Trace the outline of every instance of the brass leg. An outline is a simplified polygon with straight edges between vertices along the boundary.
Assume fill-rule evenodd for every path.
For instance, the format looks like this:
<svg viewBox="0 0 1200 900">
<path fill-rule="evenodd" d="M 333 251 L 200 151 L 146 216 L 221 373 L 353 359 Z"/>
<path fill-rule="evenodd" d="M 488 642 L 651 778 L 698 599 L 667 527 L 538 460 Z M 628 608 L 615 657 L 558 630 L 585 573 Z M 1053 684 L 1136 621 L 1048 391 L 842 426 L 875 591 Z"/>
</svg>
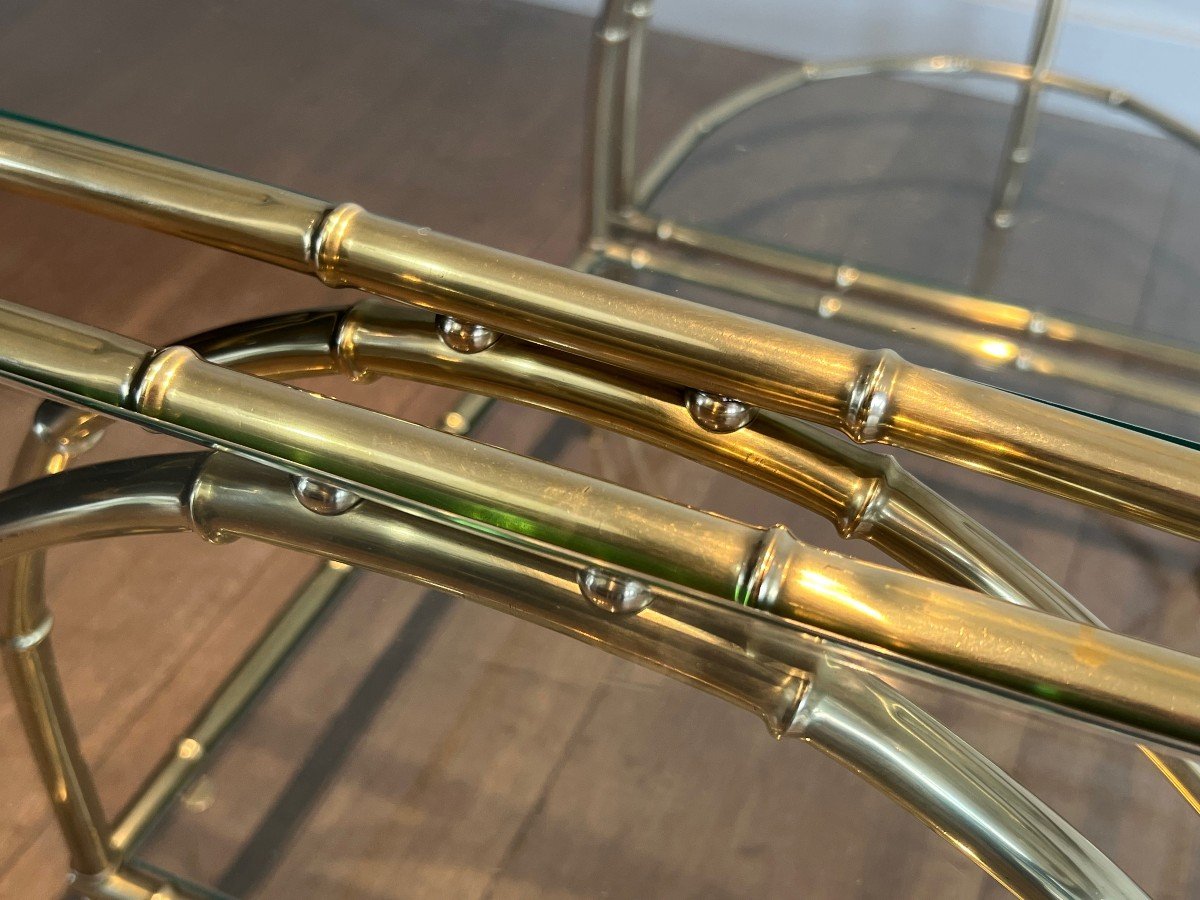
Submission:
<svg viewBox="0 0 1200 900">
<path fill-rule="evenodd" d="M 87 765 L 82 757 L 76 732 L 66 704 L 49 640 L 51 621 L 49 617 L 34 632 L 6 635 L 4 658 L 16 706 L 69 853 L 72 870 L 83 875 L 99 876 L 109 871 L 113 863 L 108 851 L 108 827 Z"/>
<path fill-rule="evenodd" d="M 588 152 L 585 157 L 586 183 L 588 187 L 585 245 L 602 241 L 608 236 L 610 212 L 614 207 L 622 157 L 623 140 L 621 131 L 625 120 L 621 109 L 630 36 L 627 0 L 605 0 L 594 26 L 590 75 L 591 104 L 590 108 Z"/>
<path fill-rule="evenodd" d="M 1001 167 L 992 199 L 989 221 L 997 228 L 1010 228 L 1013 223 L 1013 211 L 1020 195 L 1025 170 L 1031 157 L 1040 97 L 1053 56 L 1058 33 L 1061 26 L 1066 0 L 1043 0 L 1039 9 L 1029 60 L 1030 78 L 1023 85 L 1019 101 L 1011 122 L 1001 162 Z"/>
</svg>

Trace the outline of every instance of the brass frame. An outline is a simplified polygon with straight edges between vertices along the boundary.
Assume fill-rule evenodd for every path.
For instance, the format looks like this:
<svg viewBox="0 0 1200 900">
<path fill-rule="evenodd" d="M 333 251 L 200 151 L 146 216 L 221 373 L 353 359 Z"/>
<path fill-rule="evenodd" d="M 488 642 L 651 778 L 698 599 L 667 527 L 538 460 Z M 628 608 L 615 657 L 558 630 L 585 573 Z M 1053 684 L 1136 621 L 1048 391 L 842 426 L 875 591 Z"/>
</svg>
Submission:
<svg viewBox="0 0 1200 900">
<path fill-rule="evenodd" d="M 287 477 L 226 454 L 188 454 L 103 464 L 18 487 L 0 497 L 0 554 L 9 560 L 41 554 L 52 545 L 129 533 L 193 530 L 211 541 L 245 536 L 328 556 L 321 585 L 302 593 L 280 619 L 292 632 L 345 583 L 351 564 L 421 581 L 516 614 L 677 678 L 758 714 L 776 736 L 799 737 L 827 753 L 897 800 L 1019 897 L 1145 897 L 1139 889 L 1076 831 L 991 763 L 884 683 L 810 644 L 774 634 L 783 626 L 749 609 L 720 605 L 686 591 L 657 589 L 652 615 L 611 615 L 580 597 L 578 569 L 535 551 L 507 547 L 488 536 L 367 502 L 330 517 L 318 516 L 299 503 Z M 276 653 L 263 650 L 281 630 L 274 627 L 200 720 L 216 729 L 185 738 L 110 831 L 78 748 L 50 649 L 49 611 L 39 608 L 47 623 L 32 635 L 6 633 L 7 662 L 27 729 L 73 856 L 73 887 L 90 897 L 211 896 L 207 890 L 154 870 L 127 856 L 150 823 L 203 760 L 263 677 L 257 662 Z"/>
<path fill-rule="evenodd" d="M 1157 750 L 1200 751 L 1200 660 L 1102 630 L 1074 598 L 885 457 L 851 446 L 789 416 L 840 429 L 855 441 L 897 444 L 1192 538 L 1200 537 L 1200 482 L 1196 451 L 906 363 L 890 352 L 872 354 L 676 299 L 507 255 L 368 214 L 11 116 L 0 116 L 0 184 L 197 240 L 437 312 L 435 321 L 385 300 L 249 323 L 162 349 L 0 301 L 0 377 L 78 406 L 43 405 L 17 467 L 21 477 L 60 471 L 103 433 L 97 412 L 230 452 L 203 463 L 192 457 L 59 474 L 0 497 L 11 602 L 2 620 L 10 675 L 73 856 L 77 887 L 96 896 L 144 896 L 161 880 L 120 860 L 175 792 L 350 575 L 331 565 L 278 621 L 109 835 L 66 716 L 47 638 L 52 624 L 41 595 L 41 543 L 160 528 L 253 536 L 463 592 L 467 591 L 708 689 L 761 714 L 778 734 L 803 725 L 805 737 L 867 774 L 1021 896 L 1138 896 L 1136 888 L 1048 810 L 863 668 L 941 678 L 1133 736 L 1196 806 L 1195 764 L 1162 759 Z M 807 548 L 780 527 L 755 528 L 268 381 L 218 364 L 277 378 L 319 373 L 403 375 L 536 404 L 683 453 L 804 504 L 834 522 L 843 536 L 867 538 L 913 568 L 994 596 Z M 993 821 L 997 801 L 1026 809 L 1039 840 L 1026 843 Z M 917 768 L 861 754 L 879 733 L 896 742 Z M 444 419 L 445 430 L 461 434 L 487 405 L 469 397 Z M 889 715 L 903 706 L 926 735 L 918 740 Z M 402 545 L 421 549 L 400 563 L 388 553 Z M 944 804 L 928 786 L 935 781 L 957 798 Z M 288 483 L 236 455 L 292 475 Z"/>
<path fill-rule="evenodd" d="M 334 287 L 353 287 L 657 379 L 836 428 L 858 443 L 887 443 L 952 462 L 1189 537 L 1200 537 L 1200 495 L 1193 450 L 904 361 L 891 351 L 868 352 L 753 319 L 493 250 L 367 213 L 355 204 L 338 205 L 49 126 L 0 115 L 0 182 L 3 186 L 311 274 Z M 9 376 L 20 377 L 19 365 L 8 365 Z"/>
<path fill-rule="evenodd" d="M 212 361 L 277 379 L 350 371 L 358 379 L 387 374 L 470 388 L 549 409 L 669 447 L 792 499 L 832 520 L 843 537 L 864 537 L 915 569 L 978 588 L 1014 603 L 1033 605 L 1087 621 L 1090 615 L 1078 602 L 985 530 L 906 473 L 893 461 L 832 439 L 805 425 L 762 419 L 726 439 L 687 427 L 674 389 L 630 380 L 626 375 L 511 339 L 486 354 L 456 355 L 437 337 L 432 316 L 369 298 L 352 307 L 288 314 L 231 326 L 181 342 Z M 112 872 L 111 854 L 128 855 L 168 804 L 186 787 L 230 726 L 320 614 L 351 581 L 352 569 L 330 561 L 286 609 L 116 822 L 107 841 L 110 857 L 102 868 Z M 107 425 L 103 419 L 47 401 L 38 411 L 33 431 L 21 451 L 13 480 L 19 483 L 64 470 L 72 457 L 96 444 Z M 917 722 L 928 731 L 904 752 L 925 779 L 954 767 L 928 748 L 948 754 L 946 739 L 925 716 L 874 679 L 848 675 L 839 682 L 860 681 L 853 695 L 907 710 L 903 720 Z M 844 732 L 841 759 L 857 771 L 880 771 L 862 757 L 863 748 L 893 734 L 869 718 L 851 727 L 845 708 L 836 704 L 821 717 L 827 735 Z M 11 562 L 13 607 L 6 619 L 27 622 L 44 617 L 42 555 L 34 553 Z M 1197 778 L 1193 763 L 1164 759 L 1146 750 L 1195 805 Z M 52 691 L 35 703 L 36 690 L 21 706 L 50 710 L 60 733 L 71 734 L 66 706 Z M 64 748 L 34 747 L 39 759 L 64 754 L 59 771 L 85 768 L 73 739 Z M 1004 792 L 979 782 L 952 805 L 965 809 Z M 963 844 L 961 829 L 936 818 L 944 803 L 933 805 L 933 828 Z M 983 863 L 1002 883 L 1015 884 L 1012 861 Z M 773 459 L 772 469 L 738 468 L 729 459 Z M 1009 785 L 1002 804 L 1022 803 L 1019 788 Z M 975 859 L 992 859 L 976 837 L 970 852 Z M 66 834 L 100 834 L 98 827 L 80 828 L 77 822 Z M 98 852 L 85 847 L 75 853 L 86 865 Z M 906 803 L 929 821 L 916 793 Z M 971 814 L 980 823 L 997 818 L 986 810 Z M 780 479 L 779 466 L 802 479 Z M 1054 830 L 1044 823 L 1033 830 L 1043 835 Z M 94 798 L 87 805 L 98 822 Z"/>
<path fill-rule="evenodd" d="M 590 157 L 588 163 L 590 194 L 585 243 L 590 255 L 588 271 L 645 271 L 719 289 L 822 319 L 836 319 L 890 334 L 901 327 L 908 336 L 986 369 L 1011 369 L 1076 384 L 1200 417 L 1200 352 L 1196 348 L 1076 321 L 1045 311 L 929 285 L 841 261 L 721 235 L 652 213 L 650 207 L 666 183 L 705 138 L 744 112 L 772 98 L 823 81 L 880 74 L 975 75 L 1019 82 L 1022 91 L 1011 123 L 988 217 L 997 227 L 1009 228 L 1032 150 L 1040 96 L 1046 90 L 1058 90 L 1127 111 L 1200 150 L 1200 132 L 1120 90 L 1053 72 L 1049 67 L 1066 0 L 1041 0 L 1027 65 L 947 55 L 872 58 L 798 65 L 737 91 L 696 114 L 639 177 L 634 166 L 645 35 L 652 5 L 650 0 L 605 0 L 594 31 Z M 1116 369 L 1113 363 L 1131 363 L 1134 368 Z"/>
</svg>

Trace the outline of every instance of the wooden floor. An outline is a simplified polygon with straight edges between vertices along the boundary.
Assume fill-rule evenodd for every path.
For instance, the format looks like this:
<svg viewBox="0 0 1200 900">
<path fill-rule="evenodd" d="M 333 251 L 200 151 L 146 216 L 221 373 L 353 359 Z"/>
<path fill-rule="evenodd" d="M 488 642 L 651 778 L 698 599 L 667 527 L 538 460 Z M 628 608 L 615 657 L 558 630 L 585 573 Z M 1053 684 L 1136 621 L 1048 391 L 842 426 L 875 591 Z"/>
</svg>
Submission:
<svg viewBox="0 0 1200 900">
<path fill-rule="evenodd" d="M 209 779 L 147 847 L 147 858 L 240 895 L 271 897 L 999 897 L 982 874 L 906 813 L 807 746 L 775 743 L 749 716 L 528 624 L 377 577 L 368 577 L 330 617 L 216 760 Z M 0 36 L 0 106 L 429 226 L 533 257 L 566 263 L 577 242 L 587 21 L 514 2 L 376 2 L 267 4 L 50 3 L 12 3 Z M 705 149 L 659 202 L 676 216 L 1040 304 L 1062 303 L 1112 321 L 1200 339 L 1197 280 L 1200 167 L 1172 143 L 1063 121 L 1045 127 L 1022 222 L 1000 247 L 979 224 L 1005 124 L 1003 106 L 919 85 L 873 81 L 827 87 L 765 107 Z M 107 808 L 119 808 L 305 573 L 301 558 L 243 541 L 218 549 L 184 537 L 123 539 L 54 554 L 49 581 L 63 678 Z M 239 318 L 345 300 L 311 279 L 24 199 L 0 195 L 0 296 L 158 343 Z M 1130 746 L 916 687 L 913 693 L 1112 854 L 1154 897 L 1200 897 L 1200 826 Z M 904 461 L 1086 600 L 1111 626 L 1197 653 L 1197 547 L 907 456 Z M 483 439 L 758 522 L 784 521 L 805 539 L 836 546 L 824 523 L 716 475 L 550 417 L 505 407 L 489 421 Z M 67 865 L 7 695 L 0 703 L 0 898 L 56 897 Z M 657 35 L 651 42 L 644 148 L 656 148 L 700 105 L 780 65 L 742 52 Z M 320 389 L 430 423 L 454 395 L 395 383 L 352 388 L 322 383 Z M 9 466 L 34 400 L 5 392 L 0 468 Z M 175 447 L 135 429 L 113 429 L 95 459 Z M 1197 425 L 1140 409 L 1153 423 L 1185 432 Z"/>
</svg>

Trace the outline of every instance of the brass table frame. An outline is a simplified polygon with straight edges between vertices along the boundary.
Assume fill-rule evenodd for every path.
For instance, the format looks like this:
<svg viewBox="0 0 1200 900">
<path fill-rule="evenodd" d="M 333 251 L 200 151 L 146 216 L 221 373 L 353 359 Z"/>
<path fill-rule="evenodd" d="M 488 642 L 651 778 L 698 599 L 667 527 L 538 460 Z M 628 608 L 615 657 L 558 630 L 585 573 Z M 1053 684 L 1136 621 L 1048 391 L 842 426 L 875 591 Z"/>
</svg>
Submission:
<svg viewBox="0 0 1200 900">
<path fill-rule="evenodd" d="M 206 481 L 194 457 L 147 466 L 142 460 L 27 484 L 0 499 L 0 510 L 14 508 L 8 540 L 0 533 L 13 602 L 4 617 L 9 673 L 74 860 L 74 886 L 94 897 L 147 896 L 164 890 L 164 875 L 126 857 L 318 616 L 352 578 L 347 561 L 402 575 L 410 570 L 362 550 L 386 546 L 410 567 L 414 556 L 429 564 L 429 546 L 403 554 L 404 541 L 374 534 L 333 557 L 279 618 L 109 831 L 74 736 L 48 642 L 51 618 L 41 595 L 40 532 L 53 541 L 159 529 L 164 515 L 174 531 L 181 515 L 210 540 L 241 533 L 329 553 L 329 531 L 358 504 L 337 502 L 335 494 L 305 493 L 300 480 L 266 503 L 261 468 L 220 458 L 201 466 L 221 473 Z M 727 680 L 717 675 L 709 636 L 691 664 L 680 634 L 671 635 L 672 656 L 664 659 L 662 641 L 646 645 L 633 657 L 758 712 L 775 733 L 801 735 L 886 790 L 1020 896 L 1139 896 L 1139 892 L 1071 828 L 914 706 L 829 648 L 819 652 L 758 626 L 757 639 L 732 645 L 755 648 L 754 659 L 776 658 L 785 667 L 750 694 L 741 667 Z M 370 299 L 349 308 L 280 316 L 223 329 L 185 342 L 214 360 L 274 378 L 345 372 L 359 378 L 388 374 L 468 387 L 549 408 L 671 447 L 723 468 L 712 433 L 691 423 L 697 438 L 682 443 L 672 433 L 694 415 L 671 389 L 627 381 L 627 376 L 510 340 L 479 354 L 462 352 L 431 317 Z M 772 472 L 728 466 L 738 476 L 788 495 L 831 518 L 845 537 L 873 535 L 880 546 L 916 567 L 985 589 L 1013 603 L 1029 603 L 1087 620 L 1086 610 L 1013 552 L 896 467 L 863 451 L 766 419 L 720 437 L 734 457 L 755 446 L 812 483 L 778 481 Z M 106 425 L 94 415 L 51 403 L 41 406 L 18 463 L 17 481 L 63 468 L 100 438 Z M 492 542 L 483 561 L 494 600 L 510 610 L 514 601 L 505 582 L 505 545 Z M 619 417 L 595 399 L 623 386 L 631 401 L 651 410 Z M 316 522 L 325 541 L 318 548 L 288 536 L 288 515 Z M 688 636 L 742 632 L 706 603 L 703 630 L 688 624 Z M 569 634 L 592 633 L 605 621 L 577 599 Z M 1148 752 L 1184 789 L 1195 769 Z M 756 559 L 788 552 L 778 533 L 770 533 Z M 177 895 L 209 896 L 203 889 L 175 879 L 168 888 Z M 80 328 L 83 346 L 115 346 L 118 342 Z M 602 609 L 610 609 L 583 579 L 583 597 Z M 219 486 L 230 481 L 257 485 L 223 496 Z M 600 644 L 628 656 L 628 645 L 606 636 Z M 661 614 L 663 596 L 683 596 L 659 586 L 653 608 Z M 1022 809 L 1019 831 L 1007 832 L 1012 809 Z M 471 532 L 457 530 L 452 545 L 458 553 Z M 9 318 L 10 331 L 29 339 L 29 329 Z M 249 496 L 239 514 L 222 511 Z M 617 623 L 643 622 L 644 617 L 621 615 Z M 754 578 L 770 582 L 775 564 Z M 824 499 L 830 491 L 845 493 L 831 505 Z M 424 580 L 455 588 L 422 572 Z M 448 566 L 463 562 L 447 551 Z M 177 479 L 164 486 L 164 470 Z"/>
<path fill-rule="evenodd" d="M 864 668 L 937 677 L 1135 737 L 1193 805 L 1197 804 L 1195 765 L 1162 754 L 1200 750 L 1200 660 L 1106 631 L 1074 598 L 889 460 L 795 420 L 836 427 L 856 443 L 894 443 L 1195 539 L 1200 536 L 1200 490 L 1196 451 L 916 366 L 657 294 L 489 250 L 366 213 L 15 117 L 0 115 L 0 185 L 138 223 L 391 298 L 245 323 L 162 349 L 0 301 L 0 376 L 76 406 L 43 405 L 18 463 L 17 480 L 58 473 L 0 496 L 0 547 L 6 559 L 5 657 L 29 734 L 73 857 L 77 888 L 101 898 L 188 892 L 124 857 L 350 576 L 348 563 L 468 593 L 678 677 L 758 713 L 776 734 L 798 734 L 868 776 L 1020 896 L 1140 896 L 1136 887 L 1052 812 Z M 53 543 L 142 530 L 196 530 L 211 540 L 244 534 L 332 558 L 278 620 L 111 830 L 96 800 L 65 709 L 48 641 L 52 622 L 42 594 L 41 552 Z M 439 383 L 535 405 L 666 447 L 786 496 L 828 518 L 844 537 L 863 537 L 934 580 L 806 548 L 780 527 L 754 528 L 463 440 L 485 405 L 471 397 L 446 416 L 443 434 L 264 380 L 335 372 L 360 378 L 383 374 Z M 99 413 L 227 451 L 62 473 L 104 430 Z M 1021 809 L 1016 830 L 998 819 L 1000 810 Z M 882 733 L 895 743 L 894 753 L 878 755 Z M 898 709 L 921 735 L 898 726 Z"/>
<path fill-rule="evenodd" d="M 1066 3 L 1062 0 L 1040 0 L 1027 64 L 945 55 L 868 58 L 837 62 L 805 62 L 722 98 L 694 116 L 639 176 L 635 164 L 645 41 L 653 0 L 604 0 L 594 28 L 588 172 L 589 202 L 582 269 L 599 274 L 642 271 L 714 288 L 821 319 L 842 321 L 889 335 L 901 331 L 918 341 L 987 369 L 1009 369 L 1091 388 L 1200 417 L 1200 350 L 965 292 L 933 286 L 837 260 L 723 235 L 655 214 L 650 209 L 664 186 L 705 138 L 751 108 L 779 96 L 824 81 L 878 74 L 971 75 L 1018 82 L 1021 91 L 1010 125 L 988 217 L 996 227 L 1010 228 L 1032 150 L 1041 96 L 1047 90 L 1060 91 L 1124 110 L 1199 150 L 1200 132 L 1124 91 L 1054 72 L 1050 66 Z"/>
</svg>

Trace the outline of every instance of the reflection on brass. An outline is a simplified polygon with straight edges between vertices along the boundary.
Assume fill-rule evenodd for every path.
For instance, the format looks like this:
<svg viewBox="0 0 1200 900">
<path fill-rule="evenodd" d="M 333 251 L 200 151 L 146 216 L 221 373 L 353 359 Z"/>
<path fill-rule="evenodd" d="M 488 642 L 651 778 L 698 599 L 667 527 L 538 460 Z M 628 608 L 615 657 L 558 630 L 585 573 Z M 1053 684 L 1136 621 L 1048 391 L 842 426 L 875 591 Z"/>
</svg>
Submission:
<svg viewBox="0 0 1200 900">
<path fill-rule="evenodd" d="M 628 239 L 603 242 L 600 255 L 603 261 L 726 291 L 789 310 L 864 327 L 882 335 L 900 334 L 989 370 L 1008 369 L 1093 388 L 1110 395 L 1172 409 L 1200 419 L 1200 352 L 1186 347 L 1070 321 L 1057 316 L 855 268 L 853 280 L 845 278 L 846 266 L 787 250 L 765 247 L 692 227 L 671 224 L 631 210 L 615 220 L 615 230 Z"/>
<path fill-rule="evenodd" d="M 911 575 L 861 564 L 800 545 L 776 529 L 767 544 L 760 530 L 379 414 L 223 368 L 180 345 L 156 351 L 93 329 L 3 303 L 0 318 L 20 340 L 20 362 L 0 361 L 0 368 L 20 382 L 123 419 L 153 425 L 181 437 L 238 453 L 400 508 L 421 505 L 466 527 L 503 532 L 507 543 L 551 547 L 568 559 L 600 559 L 614 566 L 772 612 L 830 640 L 924 671 L 934 672 L 1168 746 L 1200 747 L 1200 691 L 1192 701 L 1184 686 L 1200 674 L 1200 664 L 1189 657 Z M 104 353 L 111 379 L 89 378 L 90 397 L 77 388 L 70 366 L 87 365 L 97 349 Z M 874 405 L 865 399 L 858 429 L 875 429 Z M 890 378 L 896 361 L 881 355 L 876 378 Z M 874 380 L 851 393 L 869 398 L 875 392 Z M 44 338 L 73 334 L 69 347 Z M 963 632 L 981 636 L 964 644 Z"/>
</svg>

